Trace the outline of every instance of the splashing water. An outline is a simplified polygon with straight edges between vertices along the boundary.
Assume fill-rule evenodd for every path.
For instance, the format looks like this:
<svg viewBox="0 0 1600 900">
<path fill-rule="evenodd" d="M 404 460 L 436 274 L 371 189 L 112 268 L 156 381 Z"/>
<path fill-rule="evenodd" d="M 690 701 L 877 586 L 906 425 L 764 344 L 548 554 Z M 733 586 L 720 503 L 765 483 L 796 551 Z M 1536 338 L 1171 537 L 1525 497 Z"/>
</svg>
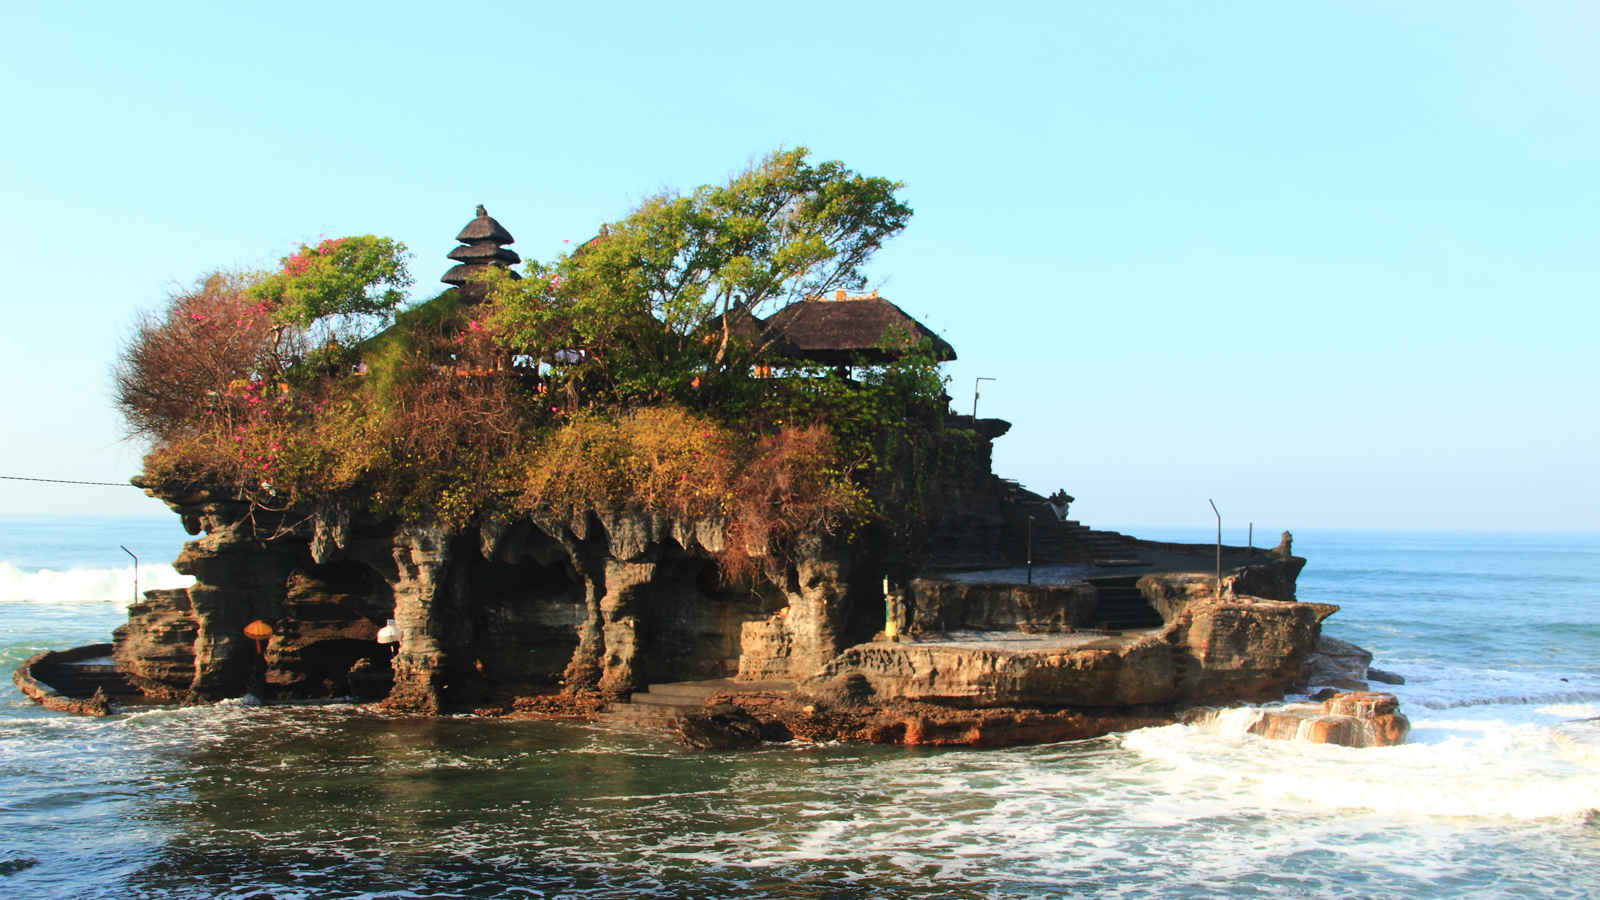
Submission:
<svg viewBox="0 0 1600 900">
<path fill-rule="evenodd" d="M 19 896 L 370 896 L 841 897 L 1588 896 L 1600 891 L 1600 692 L 1593 636 L 1581 626 L 1600 585 L 1600 540 L 1496 537 L 1297 534 L 1310 563 L 1300 596 L 1343 605 L 1326 630 L 1375 650 L 1378 665 L 1408 676 L 1395 690 L 1414 726 L 1406 746 L 1364 750 L 1258 738 L 1241 732 L 1247 712 L 1225 712 L 1209 726 L 1168 726 L 1071 744 L 993 751 L 790 744 L 731 754 L 693 753 L 647 737 L 554 723 L 388 717 L 368 707 L 225 704 L 86 720 L 42 712 L 9 692 L 0 709 L 0 891 Z M 45 639 L 61 646 L 98 639 L 120 619 L 120 602 L 83 600 L 101 587 L 0 603 L 5 659 Z M 1531 613 L 1505 599 L 1538 595 Z"/>
</svg>

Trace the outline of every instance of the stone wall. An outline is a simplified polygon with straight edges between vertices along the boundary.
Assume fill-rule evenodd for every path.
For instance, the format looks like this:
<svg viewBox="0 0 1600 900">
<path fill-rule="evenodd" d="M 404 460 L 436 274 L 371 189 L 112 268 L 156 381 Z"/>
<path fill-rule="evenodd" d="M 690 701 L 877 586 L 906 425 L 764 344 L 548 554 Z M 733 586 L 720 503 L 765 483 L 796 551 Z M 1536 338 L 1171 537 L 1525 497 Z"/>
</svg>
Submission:
<svg viewBox="0 0 1600 900">
<path fill-rule="evenodd" d="M 899 632 L 909 635 L 937 633 L 959 630 L 1016 630 L 1028 633 L 1051 633 L 1068 632 L 1092 623 L 1098 604 L 1098 591 L 1093 585 L 1082 583 L 1067 585 L 1029 585 L 948 581 L 940 579 L 917 578 L 910 582 L 898 604 Z"/>
</svg>

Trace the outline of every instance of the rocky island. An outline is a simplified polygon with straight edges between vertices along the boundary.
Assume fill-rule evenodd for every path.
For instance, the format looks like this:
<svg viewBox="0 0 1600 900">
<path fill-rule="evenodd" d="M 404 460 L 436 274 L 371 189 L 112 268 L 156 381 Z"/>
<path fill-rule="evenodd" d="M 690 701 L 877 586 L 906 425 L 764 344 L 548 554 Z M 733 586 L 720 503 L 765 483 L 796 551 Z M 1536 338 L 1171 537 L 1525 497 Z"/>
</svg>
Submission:
<svg viewBox="0 0 1600 900">
<path fill-rule="evenodd" d="M 460 233 L 443 294 L 399 313 L 403 246 L 370 235 L 303 247 L 272 274 L 214 274 L 143 323 L 119 370 L 119 403 L 154 447 L 136 483 L 168 504 L 193 536 L 174 565 L 194 586 L 146 592 L 113 637 L 116 673 L 148 698 L 201 703 L 251 692 L 274 698 L 356 697 L 411 714 L 559 715 L 669 728 L 697 747 L 794 738 L 989 745 L 1083 737 L 1194 717 L 1205 706 L 1272 701 L 1306 688 L 1329 605 L 1296 601 L 1299 570 L 1287 532 L 1277 549 L 1158 543 L 1085 527 L 1069 518 L 1066 494 L 1045 498 L 991 473 L 991 449 L 1010 424 L 952 413 L 938 369 L 956 350 L 877 292 L 860 293 L 859 265 L 910 216 L 890 183 L 791 152 L 772 155 L 723 186 L 655 198 L 554 263 L 513 271 L 512 235 L 482 208 Z M 1306 712 L 1324 739 L 1359 745 L 1404 739 L 1392 698 Z"/>
</svg>

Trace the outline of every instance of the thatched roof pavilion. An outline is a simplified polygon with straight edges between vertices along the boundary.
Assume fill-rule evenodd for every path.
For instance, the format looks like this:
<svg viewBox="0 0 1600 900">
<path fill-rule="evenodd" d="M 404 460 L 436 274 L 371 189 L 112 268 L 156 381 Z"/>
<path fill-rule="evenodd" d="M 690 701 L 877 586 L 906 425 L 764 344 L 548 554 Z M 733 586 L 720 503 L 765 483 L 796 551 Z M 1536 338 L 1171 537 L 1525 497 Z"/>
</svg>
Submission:
<svg viewBox="0 0 1600 900">
<path fill-rule="evenodd" d="M 513 236 L 497 221 L 488 215 L 484 206 L 480 204 L 476 209 L 476 217 L 467 224 L 455 238 L 464 245 L 453 249 L 447 256 L 458 263 L 442 276 L 441 281 L 459 288 L 472 300 L 481 300 L 481 288 L 472 284 L 472 273 L 488 267 L 506 269 L 522 260 L 517 253 L 502 246 L 514 242 Z M 517 273 L 511 271 L 511 277 L 518 278 Z"/>
<path fill-rule="evenodd" d="M 889 363 L 901 358 L 924 340 L 929 340 L 935 361 L 944 362 L 956 359 L 956 352 L 950 344 L 894 304 L 878 296 L 877 291 L 852 296 L 841 290 L 826 299 L 813 297 L 784 307 L 765 320 L 767 334 L 782 341 L 793 358 L 830 366 L 847 366 L 859 363 L 872 365 Z"/>
</svg>

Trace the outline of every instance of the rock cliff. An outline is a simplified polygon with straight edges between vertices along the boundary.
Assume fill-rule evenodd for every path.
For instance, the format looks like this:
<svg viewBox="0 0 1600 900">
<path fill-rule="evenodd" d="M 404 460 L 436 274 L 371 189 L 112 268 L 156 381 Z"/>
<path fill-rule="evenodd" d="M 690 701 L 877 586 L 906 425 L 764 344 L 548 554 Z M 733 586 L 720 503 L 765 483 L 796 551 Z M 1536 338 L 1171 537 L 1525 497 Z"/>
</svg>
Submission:
<svg viewBox="0 0 1600 900">
<path fill-rule="evenodd" d="M 985 473 L 964 473 L 979 484 L 918 529 L 930 553 L 920 558 L 871 525 L 846 537 L 811 534 L 782 559 L 762 556 L 748 581 L 730 585 L 716 564 L 728 537 L 718 519 L 676 520 L 634 511 L 598 509 L 561 521 L 526 516 L 449 530 L 374 516 L 353 496 L 334 498 L 311 510 L 267 511 L 212 485 L 147 484 L 196 535 L 174 564 L 197 581 L 187 590 L 149 591 L 115 635 L 115 661 L 123 676 L 153 698 L 201 702 L 251 692 L 273 697 L 352 697 L 380 700 L 391 710 L 424 714 L 458 711 L 586 714 L 654 684 L 726 678 L 717 717 L 679 729 L 711 747 L 716 727 L 749 733 L 988 745 L 1081 737 L 1173 719 L 1187 705 L 1279 700 L 1297 682 L 1334 606 L 1296 602 L 1293 587 L 1304 560 L 1280 551 L 1226 548 L 1221 580 L 1212 572 L 1216 549 L 1146 542 L 1051 519 L 1029 523 L 1031 496 Z M 940 576 L 938 548 L 959 546 L 950 533 L 983 521 L 985 542 L 1001 546 L 1030 531 L 1064 568 L 1060 583 L 1032 585 Z M 259 648 L 243 632 L 256 619 L 272 631 Z M 379 629 L 393 619 L 398 642 L 379 643 Z"/>
<path fill-rule="evenodd" d="M 185 546 L 174 567 L 198 580 L 189 590 L 151 591 L 116 634 L 116 660 L 128 677 L 151 693 L 203 702 L 256 689 L 280 696 L 379 696 L 393 709 L 426 713 L 466 708 L 506 694 L 591 691 L 614 697 L 654 682 L 734 675 L 744 669 L 780 676 L 815 670 L 849 644 L 868 638 L 883 626 L 881 594 L 852 580 L 854 556 L 820 538 L 749 586 L 729 586 L 720 579 L 714 557 L 724 538 L 719 521 L 674 521 L 643 514 L 601 510 L 564 522 L 521 520 L 482 524 L 454 533 L 376 520 L 346 502 L 296 516 L 266 513 L 211 490 L 154 488 L 201 537 Z M 257 618 L 273 628 L 260 653 L 241 632 Z M 401 635 L 393 650 L 377 643 L 377 631 L 392 617 Z"/>
</svg>

